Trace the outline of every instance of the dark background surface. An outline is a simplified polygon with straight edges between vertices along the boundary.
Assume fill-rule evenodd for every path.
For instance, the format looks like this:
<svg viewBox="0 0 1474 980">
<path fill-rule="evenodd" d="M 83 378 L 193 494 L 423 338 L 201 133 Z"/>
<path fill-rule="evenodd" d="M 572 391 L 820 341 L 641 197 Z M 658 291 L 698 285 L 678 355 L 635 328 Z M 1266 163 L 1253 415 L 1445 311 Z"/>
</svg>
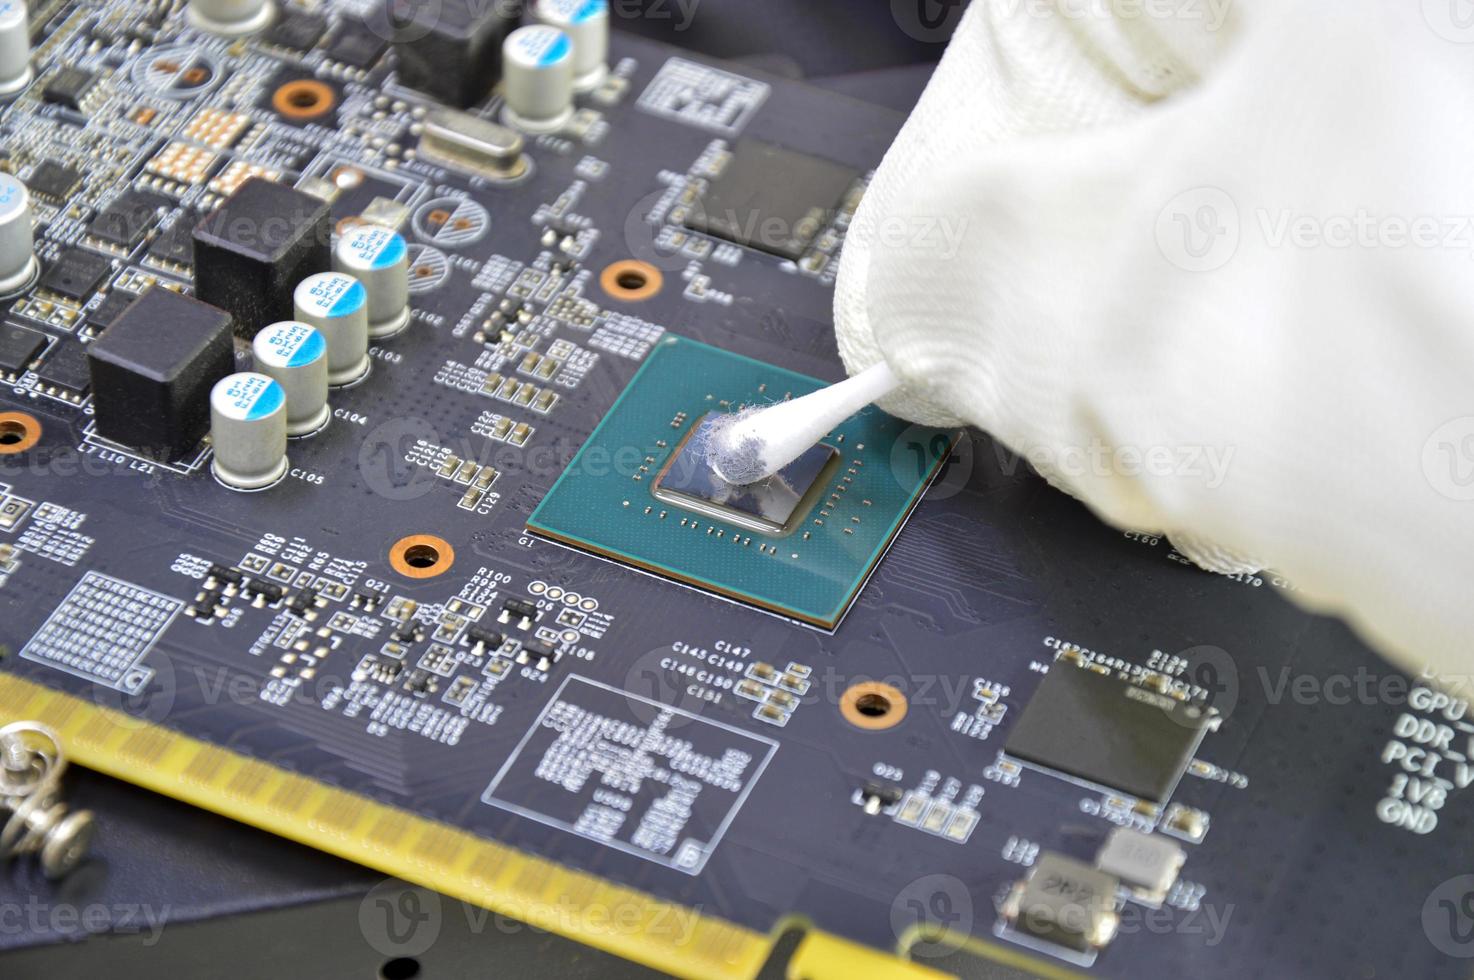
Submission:
<svg viewBox="0 0 1474 980">
<path fill-rule="evenodd" d="M 100 827 L 91 858 L 67 879 L 49 884 L 26 862 L 0 866 L 0 974 L 7 976 L 302 976 L 407 979 L 413 976 L 457 977 L 520 973 L 572 977 L 653 975 L 643 968 L 488 913 L 386 880 L 383 875 L 89 771 L 72 769 L 67 778 L 67 802 L 96 812 Z M 635 9 L 631 3 L 614 4 L 617 28 L 905 111 L 923 89 L 958 11 L 926 0 L 812 0 L 800 3 L 747 0 L 644 0 L 644 17 L 617 16 Z M 942 26 L 924 28 L 917 20 L 916 1 Z M 788 944 L 780 944 L 768 972 L 779 974 Z M 383 923 L 396 923 L 401 941 L 385 937 Z"/>
</svg>

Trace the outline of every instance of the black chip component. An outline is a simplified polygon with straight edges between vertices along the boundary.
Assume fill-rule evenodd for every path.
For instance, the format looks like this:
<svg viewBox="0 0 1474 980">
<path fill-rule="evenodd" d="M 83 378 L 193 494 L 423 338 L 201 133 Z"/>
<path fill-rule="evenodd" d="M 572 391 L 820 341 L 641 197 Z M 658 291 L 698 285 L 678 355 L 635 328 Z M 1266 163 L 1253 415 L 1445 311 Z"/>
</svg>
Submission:
<svg viewBox="0 0 1474 980">
<path fill-rule="evenodd" d="M 102 243 L 130 252 L 143 240 L 159 219 L 161 210 L 172 206 L 169 199 L 159 194 L 130 189 L 122 194 L 92 220 L 87 229 L 89 235 Z"/>
<path fill-rule="evenodd" d="M 325 35 L 327 30 L 327 21 L 323 17 L 298 11 L 291 11 L 284 14 L 263 36 L 267 43 L 294 51 L 305 52 L 315 47 Z"/>
<path fill-rule="evenodd" d="M 40 282 L 41 288 L 62 298 L 76 302 L 84 301 L 93 295 L 112 271 L 112 263 L 104 257 L 80 248 L 71 248 L 62 252 L 56 261 L 47 269 Z"/>
<path fill-rule="evenodd" d="M 561 653 L 552 645 L 541 640 L 527 640 L 517 654 L 516 662 L 523 665 L 530 665 L 535 669 L 541 671 L 549 671 L 561 658 Z"/>
<path fill-rule="evenodd" d="M 367 611 L 375 611 L 388 597 L 388 590 L 365 590 L 356 592 L 352 600 L 351 605 L 356 608 L 361 608 Z"/>
<path fill-rule="evenodd" d="M 524 619 L 535 619 L 539 613 L 535 604 L 525 599 L 515 598 L 507 598 L 503 605 L 503 610 L 512 615 Z"/>
<path fill-rule="evenodd" d="M 207 578 L 212 579 L 217 583 L 240 585 L 244 579 L 244 574 L 237 569 L 215 563 L 210 566 L 207 573 Z"/>
<path fill-rule="evenodd" d="M 487 652 L 494 651 L 501 647 L 505 638 L 500 632 L 489 630 L 476 626 L 472 626 L 467 631 L 467 639 L 474 645 L 480 646 Z"/>
<path fill-rule="evenodd" d="M 244 589 L 247 595 L 260 598 L 267 604 L 273 603 L 281 599 L 286 592 L 281 585 L 261 579 L 251 579 L 246 585 Z"/>
<path fill-rule="evenodd" d="M 404 0 L 385 6 L 392 20 L 400 81 L 442 102 L 466 109 L 485 99 L 501 76 L 501 48 L 506 37 L 518 24 L 521 14 L 517 4 L 489 3 L 479 0 Z"/>
<path fill-rule="evenodd" d="M 95 427 L 99 435 L 156 458 L 177 459 L 192 451 L 207 432 L 210 424 L 209 395 L 214 383 L 235 370 L 232 320 L 228 313 L 159 286 L 142 294 L 91 346 L 91 375 L 94 388 Z"/>
<path fill-rule="evenodd" d="M 316 591 L 309 588 L 300 591 L 294 595 L 288 604 L 288 608 L 297 615 L 302 615 L 316 608 L 319 597 Z"/>
<path fill-rule="evenodd" d="M 308 276 L 331 269 L 331 229 L 329 204 L 313 195 L 267 180 L 256 178 L 248 180 L 213 213 L 200 221 L 193 231 L 196 296 L 233 315 L 237 336 L 250 340 L 269 323 L 294 319 L 293 289 Z"/>
<path fill-rule="evenodd" d="M 438 690 L 438 680 L 435 674 L 417 668 L 407 673 L 402 686 L 405 691 L 415 694 L 422 694 L 433 693 Z"/>
<path fill-rule="evenodd" d="M 1216 729 L 1220 719 L 1216 712 L 1074 664 L 1061 659 L 1052 666 L 1007 739 L 1005 754 L 1035 766 L 1055 771 L 1144 800 L 1160 803 L 1169 798 L 1207 732 Z"/>
<path fill-rule="evenodd" d="M 904 791 L 896 784 L 867 781 L 861 789 L 860 793 L 862 804 L 867 813 L 877 814 L 883 809 L 894 805 L 900 802 L 904 795 Z"/>
<path fill-rule="evenodd" d="M 194 249 L 193 232 L 198 220 L 197 216 L 181 215 L 170 227 L 159 235 L 149 247 L 147 254 L 151 259 L 168 264 L 187 267 L 193 263 Z"/>
<path fill-rule="evenodd" d="M 96 78 L 92 73 L 72 67 L 63 67 L 57 73 L 43 88 L 42 97 L 45 102 L 62 106 L 71 110 L 81 111 L 83 102 L 96 84 Z"/>
<path fill-rule="evenodd" d="M 94 334 L 99 334 L 117 320 L 138 297 L 137 294 L 114 288 L 106 295 L 98 306 L 85 314 L 86 322 Z"/>
<path fill-rule="evenodd" d="M 91 384 L 87 349 L 78 341 L 63 341 L 52 349 L 35 373 L 43 390 L 69 401 L 78 402 L 85 398 Z"/>
<path fill-rule="evenodd" d="M 356 69 L 366 70 L 374 66 L 383 55 L 389 43 L 382 37 L 370 30 L 365 24 L 349 21 L 327 47 L 327 58 Z"/>
<path fill-rule="evenodd" d="M 54 160 L 46 159 L 35 168 L 26 186 L 35 194 L 54 201 L 63 202 L 71 195 L 81 181 L 81 173 Z"/>
<path fill-rule="evenodd" d="M 410 621 L 397 626 L 391 633 L 391 638 L 397 642 L 409 644 L 423 640 L 424 632 L 416 622 Z"/>
<path fill-rule="evenodd" d="M 799 259 L 835 216 L 860 175 L 858 171 L 835 162 L 756 140 L 738 141 L 721 175 L 712 179 L 705 193 L 686 218 L 688 228 L 737 244 L 791 260 Z"/>
<path fill-rule="evenodd" d="M 9 376 L 19 375 L 27 369 L 46 345 L 46 337 L 40 332 L 22 325 L 10 323 L 0 323 L 0 373 Z"/>
</svg>

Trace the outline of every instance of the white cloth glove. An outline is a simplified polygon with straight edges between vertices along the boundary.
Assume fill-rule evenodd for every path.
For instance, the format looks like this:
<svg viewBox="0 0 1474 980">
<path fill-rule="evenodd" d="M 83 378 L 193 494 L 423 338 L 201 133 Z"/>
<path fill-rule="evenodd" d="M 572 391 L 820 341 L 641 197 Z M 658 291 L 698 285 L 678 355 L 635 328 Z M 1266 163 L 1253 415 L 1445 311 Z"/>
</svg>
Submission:
<svg viewBox="0 0 1474 980">
<path fill-rule="evenodd" d="M 1173 0 L 1114 5 L 1136 16 L 1090 13 L 1113 5 L 1078 0 L 981 0 L 972 4 L 926 93 L 880 169 L 847 237 L 835 305 L 840 350 L 852 374 L 884 358 L 905 387 L 881 406 L 919 424 L 980 426 L 1117 527 L 1167 532 L 1192 558 L 1221 571 L 1267 566 L 1289 578 L 1304 605 L 1344 615 L 1381 649 L 1414 671 L 1429 667 L 1451 681 L 1468 676 L 1474 625 L 1474 125 L 1474 32 L 1437 18 L 1441 3 Z"/>
</svg>

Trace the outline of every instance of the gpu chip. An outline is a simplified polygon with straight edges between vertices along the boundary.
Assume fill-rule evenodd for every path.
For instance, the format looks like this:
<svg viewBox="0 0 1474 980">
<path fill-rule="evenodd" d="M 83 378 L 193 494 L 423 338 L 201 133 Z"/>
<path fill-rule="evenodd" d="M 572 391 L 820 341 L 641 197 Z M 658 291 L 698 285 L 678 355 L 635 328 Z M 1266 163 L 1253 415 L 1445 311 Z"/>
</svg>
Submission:
<svg viewBox="0 0 1474 980">
<path fill-rule="evenodd" d="M 745 140 L 737 144 L 721 175 L 711 180 L 707 191 L 685 219 L 689 228 L 741 245 L 792 260 L 799 259 L 833 218 L 860 175 L 856 170 L 831 161 L 759 141 Z"/>
<path fill-rule="evenodd" d="M 1112 674 L 1105 674 L 1058 659 L 1047 673 L 1007 740 L 1005 754 L 1031 764 L 1158 804 L 1171 795 L 1206 733 L 1216 727 L 1220 717 L 1213 711 L 1140 687 Z"/>
</svg>

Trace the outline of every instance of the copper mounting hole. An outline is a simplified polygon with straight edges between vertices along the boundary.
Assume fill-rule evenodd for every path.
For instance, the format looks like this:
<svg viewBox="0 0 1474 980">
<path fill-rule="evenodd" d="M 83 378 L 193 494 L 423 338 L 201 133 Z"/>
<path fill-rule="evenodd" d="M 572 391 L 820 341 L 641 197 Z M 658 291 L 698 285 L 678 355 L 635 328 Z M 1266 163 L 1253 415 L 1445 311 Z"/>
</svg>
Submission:
<svg viewBox="0 0 1474 980">
<path fill-rule="evenodd" d="M 449 570 L 454 561 L 454 551 L 451 545 L 443 539 L 432 535 L 412 535 L 400 539 L 390 549 L 390 562 L 395 571 L 408 578 L 423 579 L 436 577 Z"/>
<path fill-rule="evenodd" d="M 440 226 L 445 224 L 451 217 L 450 213 L 442 209 L 434 209 L 427 216 L 427 222 L 432 225 Z"/>
<path fill-rule="evenodd" d="M 284 83 L 276 89 L 272 99 L 273 108 L 282 116 L 290 119 L 305 120 L 317 119 L 328 113 L 335 106 L 336 94 L 329 85 L 312 79 L 299 79 Z"/>
<path fill-rule="evenodd" d="M 426 265 L 416 266 L 415 271 L 416 278 L 429 278 L 435 274 L 434 268 Z"/>
<path fill-rule="evenodd" d="M 862 682 L 849 687 L 841 696 L 840 705 L 841 712 L 847 721 L 859 728 L 875 731 L 893 728 L 905 718 L 908 706 L 905 696 L 900 690 L 890 685 L 879 682 Z"/>
<path fill-rule="evenodd" d="M 648 263 L 636 260 L 627 260 L 614 263 L 604 269 L 600 279 L 601 286 L 605 292 L 616 299 L 634 302 L 647 300 L 658 294 L 663 287 L 663 273 L 656 267 Z"/>
<path fill-rule="evenodd" d="M 41 434 L 41 426 L 39 420 L 32 416 L 21 412 L 0 412 L 0 454 L 16 454 L 24 452 L 35 446 L 39 441 Z"/>
</svg>

